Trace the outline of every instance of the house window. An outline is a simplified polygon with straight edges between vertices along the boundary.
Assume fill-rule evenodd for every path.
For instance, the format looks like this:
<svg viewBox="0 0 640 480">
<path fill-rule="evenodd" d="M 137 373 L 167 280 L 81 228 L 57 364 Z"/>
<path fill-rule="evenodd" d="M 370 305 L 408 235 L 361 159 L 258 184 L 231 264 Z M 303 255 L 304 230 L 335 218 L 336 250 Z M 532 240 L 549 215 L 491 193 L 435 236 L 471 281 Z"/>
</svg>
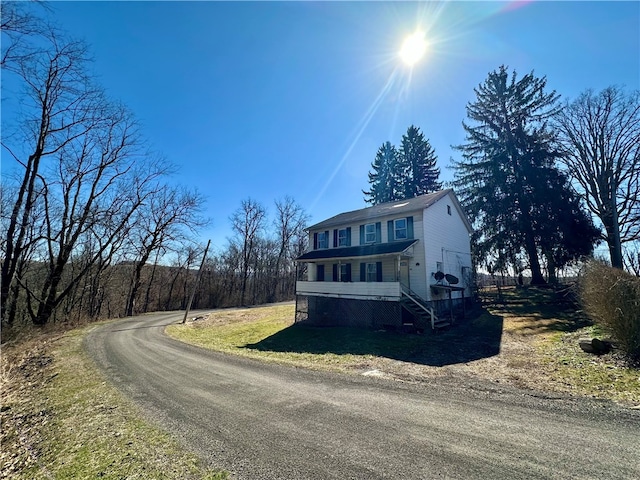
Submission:
<svg viewBox="0 0 640 480">
<path fill-rule="evenodd" d="M 344 229 L 339 229 L 338 232 L 338 247 L 349 246 L 348 239 L 347 229 L 346 228 Z"/>
<path fill-rule="evenodd" d="M 449 205 L 447 205 L 447 211 L 448 215 L 451 215 L 451 206 Z"/>
<path fill-rule="evenodd" d="M 367 263 L 366 266 L 366 281 L 369 282 L 376 282 L 377 280 L 377 264 L 375 263 Z"/>
<path fill-rule="evenodd" d="M 351 274 L 351 264 L 340 264 L 339 269 L 339 281 L 344 282 L 350 282 L 352 281 Z"/>
<path fill-rule="evenodd" d="M 407 218 L 397 219 L 394 222 L 394 238 L 397 240 L 407 239 Z"/>
<path fill-rule="evenodd" d="M 365 227 L 365 243 L 374 243 L 376 240 L 376 228 L 375 224 L 366 224 Z"/>
<path fill-rule="evenodd" d="M 317 265 L 316 274 L 318 283 L 319 282 L 321 282 L 325 280 L 325 266 L 323 265 Z"/>
<path fill-rule="evenodd" d="M 328 236 L 326 232 L 319 232 L 317 235 L 317 248 L 320 249 L 324 249 L 328 248 Z"/>
</svg>

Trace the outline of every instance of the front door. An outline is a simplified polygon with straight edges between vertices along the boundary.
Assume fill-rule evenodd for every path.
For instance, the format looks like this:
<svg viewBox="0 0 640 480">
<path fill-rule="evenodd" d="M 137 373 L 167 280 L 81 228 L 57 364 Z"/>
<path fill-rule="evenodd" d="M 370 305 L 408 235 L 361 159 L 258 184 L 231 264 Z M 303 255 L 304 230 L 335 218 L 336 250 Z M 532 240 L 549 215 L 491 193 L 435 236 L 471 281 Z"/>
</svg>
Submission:
<svg viewBox="0 0 640 480">
<path fill-rule="evenodd" d="M 401 260 L 400 263 L 399 270 L 400 278 L 399 280 L 401 284 L 409 288 L 410 288 L 409 264 L 408 260 Z"/>
</svg>

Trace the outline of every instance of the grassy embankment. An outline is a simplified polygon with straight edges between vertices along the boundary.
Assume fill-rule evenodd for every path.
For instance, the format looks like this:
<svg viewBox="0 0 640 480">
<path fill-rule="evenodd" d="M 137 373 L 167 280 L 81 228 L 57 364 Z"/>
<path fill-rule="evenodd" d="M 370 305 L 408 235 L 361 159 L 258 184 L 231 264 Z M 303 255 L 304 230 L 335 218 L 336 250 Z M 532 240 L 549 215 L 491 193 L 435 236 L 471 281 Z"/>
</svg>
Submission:
<svg viewBox="0 0 640 480">
<path fill-rule="evenodd" d="M 184 450 L 166 433 L 146 422 L 135 406 L 108 384 L 82 348 L 82 340 L 87 328 L 60 334 L 41 334 L 30 340 L 11 346 L 4 345 L 2 350 L 2 425 L 0 461 L 0 478 L 23 479 L 39 479 L 43 478 L 72 479 L 225 479 L 228 475 L 203 468 L 195 456 Z"/>
<path fill-rule="evenodd" d="M 627 367 L 616 353 L 596 357 L 581 351 L 577 339 L 601 333 L 570 302 L 552 290 L 511 288 L 503 291 L 499 299 L 494 291 L 485 297 L 485 307 L 471 319 L 464 321 L 445 332 L 437 334 L 416 335 L 345 328 L 316 328 L 293 324 L 294 306 L 290 304 L 242 309 L 232 309 L 213 312 L 207 320 L 167 327 L 168 334 L 183 341 L 211 349 L 258 359 L 312 368 L 369 373 L 412 381 L 422 381 L 435 376 L 450 375 L 467 375 L 526 388 L 613 400 L 631 406 L 640 404 L 640 370 Z"/>
</svg>

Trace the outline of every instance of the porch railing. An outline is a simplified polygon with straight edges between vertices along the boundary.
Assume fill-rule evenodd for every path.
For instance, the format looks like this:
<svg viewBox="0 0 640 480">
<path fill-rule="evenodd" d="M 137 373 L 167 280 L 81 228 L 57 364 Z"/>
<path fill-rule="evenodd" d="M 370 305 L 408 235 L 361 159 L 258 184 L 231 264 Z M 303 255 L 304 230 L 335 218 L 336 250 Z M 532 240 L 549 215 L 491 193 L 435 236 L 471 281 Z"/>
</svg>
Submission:
<svg viewBox="0 0 640 480">
<path fill-rule="evenodd" d="M 320 282 L 298 281 L 296 284 L 296 293 L 302 295 L 312 295 L 327 296 L 341 298 L 368 299 L 398 301 L 401 297 L 400 282 Z"/>
<path fill-rule="evenodd" d="M 430 318 L 431 326 L 432 330 L 435 329 L 435 325 L 437 318 L 435 312 L 433 308 L 428 306 L 425 302 L 417 293 L 413 292 L 410 288 L 403 284 L 400 285 L 402 295 L 406 298 L 411 301 L 419 308 L 431 317 Z"/>
</svg>

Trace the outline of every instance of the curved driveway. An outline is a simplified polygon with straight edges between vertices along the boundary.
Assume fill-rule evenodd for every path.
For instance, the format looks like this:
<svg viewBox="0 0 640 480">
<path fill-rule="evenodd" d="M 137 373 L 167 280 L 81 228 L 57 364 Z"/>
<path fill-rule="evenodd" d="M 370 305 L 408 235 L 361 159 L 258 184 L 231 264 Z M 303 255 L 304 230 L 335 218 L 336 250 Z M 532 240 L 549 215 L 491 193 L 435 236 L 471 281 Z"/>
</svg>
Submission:
<svg viewBox="0 0 640 480">
<path fill-rule="evenodd" d="M 115 385 L 142 407 L 146 413 L 214 467 L 228 469 L 237 479 L 428 479 L 432 478 L 491 479 L 548 478 L 567 479 L 640 478 L 640 413 L 605 402 L 579 399 L 553 398 L 483 382 L 436 378 L 430 384 L 413 384 L 362 376 L 334 374 L 261 363 L 192 347 L 164 336 L 163 327 L 182 318 L 176 312 L 143 316 L 112 323 L 91 331 L 86 340 L 86 348 Z"/>
</svg>

